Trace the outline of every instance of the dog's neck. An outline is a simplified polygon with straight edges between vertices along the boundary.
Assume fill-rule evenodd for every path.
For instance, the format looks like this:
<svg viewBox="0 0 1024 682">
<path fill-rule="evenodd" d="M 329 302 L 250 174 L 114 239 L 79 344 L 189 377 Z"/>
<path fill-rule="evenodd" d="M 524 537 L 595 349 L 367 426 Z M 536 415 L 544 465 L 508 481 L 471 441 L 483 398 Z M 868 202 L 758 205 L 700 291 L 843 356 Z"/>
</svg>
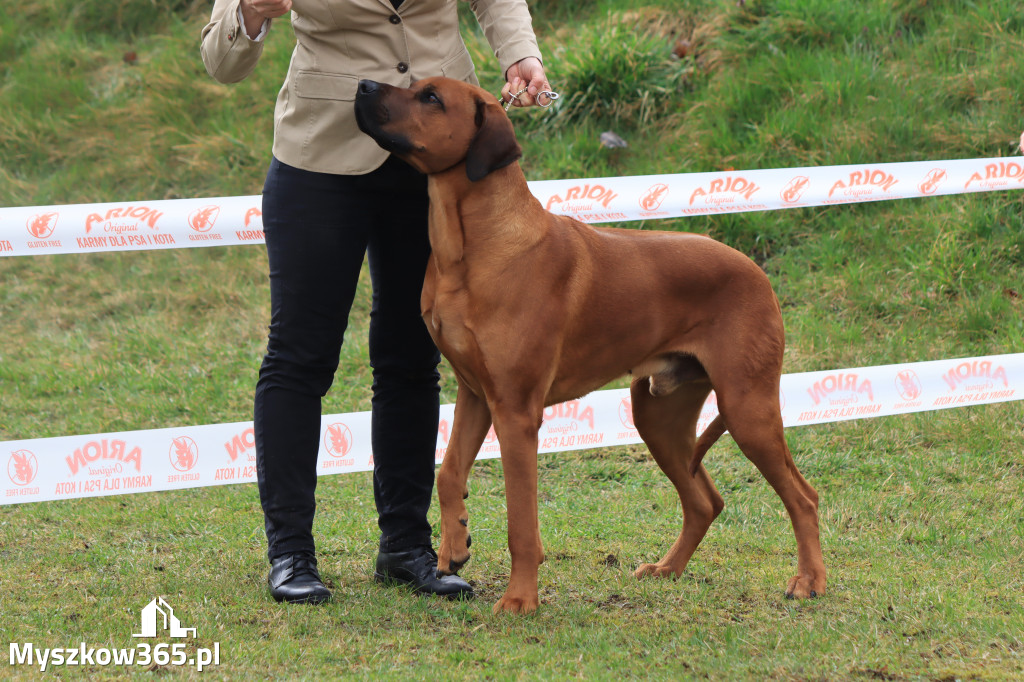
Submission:
<svg viewBox="0 0 1024 682">
<path fill-rule="evenodd" d="M 430 241 L 438 266 L 461 264 L 467 254 L 482 250 L 491 254 L 509 257 L 529 248 L 544 236 L 546 221 L 530 217 L 545 209 L 530 192 L 524 174 L 517 162 L 492 172 L 474 183 L 467 177 L 464 163 L 445 171 L 430 175 L 428 181 L 430 200 Z"/>
</svg>

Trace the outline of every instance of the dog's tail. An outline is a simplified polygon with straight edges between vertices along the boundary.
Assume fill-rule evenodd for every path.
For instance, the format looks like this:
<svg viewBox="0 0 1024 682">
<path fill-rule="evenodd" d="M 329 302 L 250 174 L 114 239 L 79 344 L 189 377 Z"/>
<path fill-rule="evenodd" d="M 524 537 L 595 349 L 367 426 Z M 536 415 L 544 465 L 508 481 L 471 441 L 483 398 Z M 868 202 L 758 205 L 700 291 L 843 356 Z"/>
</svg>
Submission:
<svg viewBox="0 0 1024 682">
<path fill-rule="evenodd" d="M 696 444 L 689 466 L 691 476 L 695 476 L 701 464 L 702 459 L 713 444 L 727 431 L 721 414 L 718 414 L 712 421 L 700 436 Z"/>
</svg>

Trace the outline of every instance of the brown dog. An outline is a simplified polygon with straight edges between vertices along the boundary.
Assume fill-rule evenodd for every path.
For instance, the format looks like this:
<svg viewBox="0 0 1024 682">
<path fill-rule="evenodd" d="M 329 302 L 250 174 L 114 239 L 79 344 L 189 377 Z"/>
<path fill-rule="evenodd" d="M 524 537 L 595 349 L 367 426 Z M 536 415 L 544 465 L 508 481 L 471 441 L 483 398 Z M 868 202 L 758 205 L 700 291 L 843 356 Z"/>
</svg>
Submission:
<svg viewBox="0 0 1024 682">
<path fill-rule="evenodd" d="M 470 469 L 492 422 L 499 441 L 506 483 L 511 580 L 495 611 L 531 612 L 538 607 L 538 566 L 543 560 L 537 505 L 537 436 L 545 406 L 580 397 L 629 372 L 633 377 L 631 389 L 635 427 L 680 495 L 685 520 L 678 540 L 657 564 L 640 564 L 635 576 L 679 576 L 724 503 L 700 459 L 726 429 L 777 492 L 790 515 L 798 546 L 797 575 L 788 582 L 786 596 L 805 598 L 824 593 L 826 580 L 817 519 L 818 495 L 796 469 L 785 440 L 778 396 L 785 338 L 780 309 L 767 277 L 747 256 L 702 235 L 597 228 L 547 212 L 531 194 L 517 160 L 522 155 L 510 121 L 494 97 L 476 86 L 434 77 L 405 89 L 361 81 L 355 105 L 361 130 L 429 176 L 431 256 L 421 300 L 423 319 L 459 379 L 453 433 L 437 479 L 442 533 L 437 572 L 454 574 L 469 558 L 468 516 L 464 502 Z M 720 413 L 698 440 L 695 433 L 699 411 L 712 388 L 716 391 Z"/>
</svg>

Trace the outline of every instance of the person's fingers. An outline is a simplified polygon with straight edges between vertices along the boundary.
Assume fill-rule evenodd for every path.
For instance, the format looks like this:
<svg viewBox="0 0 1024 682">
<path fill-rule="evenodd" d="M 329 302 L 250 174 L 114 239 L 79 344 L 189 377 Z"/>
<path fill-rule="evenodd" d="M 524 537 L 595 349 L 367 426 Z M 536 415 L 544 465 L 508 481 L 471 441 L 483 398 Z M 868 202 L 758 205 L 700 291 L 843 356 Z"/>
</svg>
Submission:
<svg viewBox="0 0 1024 682">
<path fill-rule="evenodd" d="M 526 87 L 525 81 L 511 70 L 509 70 L 510 80 L 503 89 L 503 93 L 507 92 L 504 98 L 506 102 L 511 101 L 513 106 L 520 107 L 524 106 L 522 99 L 525 95 L 524 91 Z"/>
<path fill-rule="evenodd" d="M 547 106 L 552 102 L 552 98 L 541 93 L 545 91 L 551 92 L 551 87 L 548 81 L 542 64 L 536 58 L 526 58 L 510 67 L 506 75 L 508 80 L 502 90 L 502 100 L 506 103 L 510 101 L 515 107 Z"/>
<path fill-rule="evenodd" d="M 268 18 L 274 18 L 279 17 L 291 11 L 292 5 L 292 0 L 245 0 L 250 7 L 256 12 L 262 16 Z"/>
</svg>

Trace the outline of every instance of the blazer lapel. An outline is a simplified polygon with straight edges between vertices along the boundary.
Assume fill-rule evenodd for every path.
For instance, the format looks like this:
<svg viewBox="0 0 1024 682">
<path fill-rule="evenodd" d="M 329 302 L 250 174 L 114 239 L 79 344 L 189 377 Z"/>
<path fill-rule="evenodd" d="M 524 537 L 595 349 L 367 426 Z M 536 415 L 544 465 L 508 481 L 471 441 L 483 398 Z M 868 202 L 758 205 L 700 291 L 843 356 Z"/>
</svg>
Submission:
<svg viewBox="0 0 1024 682">
<path fill-rule="evenodd" d="M 393 4 L 392 4 L 391 0 L 378 0 L 378 2 L 386 8 L 389 12 L 393 12 L 397 11 Z M 408 4 L 416 0 L 403 0 L 399 7 L 400 9 L 405 7 Z"/>
</svg>

